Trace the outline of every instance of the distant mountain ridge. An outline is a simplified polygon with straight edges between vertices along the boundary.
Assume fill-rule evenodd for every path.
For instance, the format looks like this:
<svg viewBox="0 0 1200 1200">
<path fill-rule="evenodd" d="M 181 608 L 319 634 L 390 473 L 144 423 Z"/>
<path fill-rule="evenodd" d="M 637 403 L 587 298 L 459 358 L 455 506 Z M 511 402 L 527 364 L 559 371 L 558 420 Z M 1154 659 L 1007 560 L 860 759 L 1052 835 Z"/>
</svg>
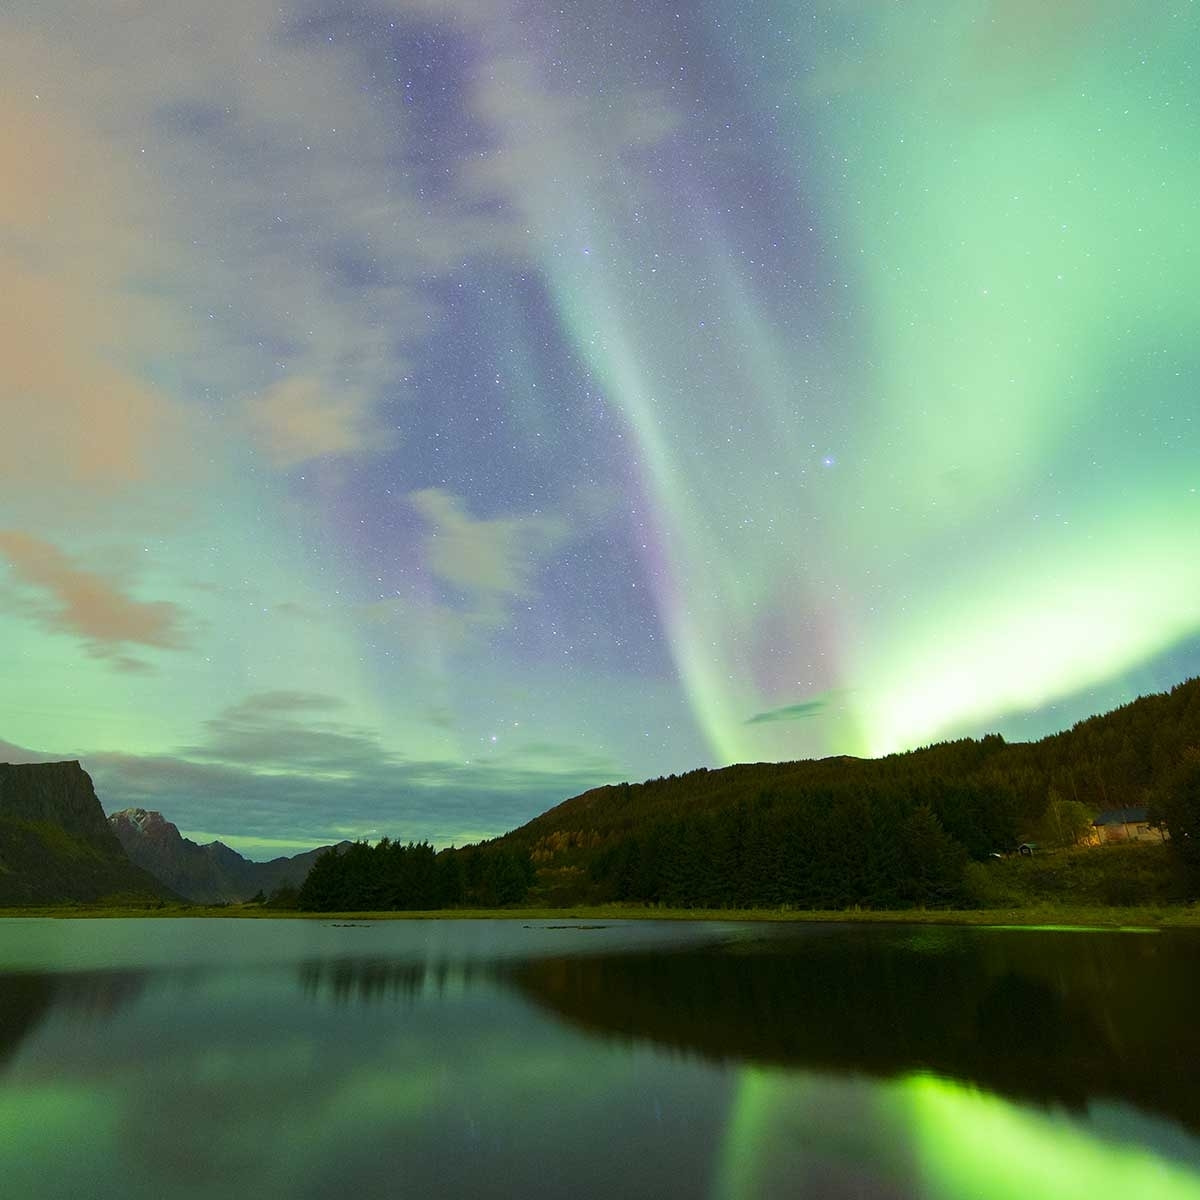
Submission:
<svg viewBox="0 0 1200 1200">
<path fill-rule="evenodd" d="M 28 764 L 0 764 L 0 906 L 178 899 L 169 887 L 130 860 L 106 820 L 91 779 L 77 761 Z"/>
<path fill-rule="evenodd" d="M 236 902 L 248 899 L 261 892 L 268 896 L 283 885 L 300 887 L 313 862 L 330 847 L 323 846 L 292 857 L 280 857 L 264 863 L 248 860 L 220 841 L 201 844 L 182 836 L 176 826 L 157 811 L 140 808 L 126 808 L 108 816 L 108 825 L 130 859 L 183 897 L 198 903 Z"/>
</svg>

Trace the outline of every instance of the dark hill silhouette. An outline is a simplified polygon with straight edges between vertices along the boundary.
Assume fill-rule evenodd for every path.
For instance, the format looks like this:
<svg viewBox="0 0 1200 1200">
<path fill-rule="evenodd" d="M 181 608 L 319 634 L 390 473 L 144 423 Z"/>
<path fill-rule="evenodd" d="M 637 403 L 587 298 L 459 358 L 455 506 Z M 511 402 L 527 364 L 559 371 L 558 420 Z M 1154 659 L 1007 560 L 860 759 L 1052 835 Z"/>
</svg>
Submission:
<svg viewBox="0 0 1200 1200">
<path fill-rule="evenodd" d="M 638 900 L 684 906 L 739 907 L 790 904 L 802 907 L 839 908 L 858 903 L 879 907 L 964 903 L 963 870 L 968 857 L 980 860 L 1040 835 L 1050 803 L 1078 805 L 1084 813 L 1154 804 L 1155 790 L 1200 743 L 1200 679 L 1192 679 L 1163 694 L 1147 696 L 1034 743 L 1008 743 L 998 735 L 953 741 L 873 760 L 842 757 L 793 762 L 745 764 L 593 789 L 562 803 L 500 839 L 498 844 L 529 853 L 540 873 L 532 899 L 570 904 L 590 901 Z"/>
<path fill-rule="evenodd" d="M 15 765 L 0 763 L 0 906 L 40 905 L 73 902 L 123 901 L 146 902 L 179 898 L 157 879 L 131 862 L 107 823 L 90 777 L 77 761 Z"/>
<path fill-rule="evenodd" d="M 1128 847 L 1137 859 L 1106 851 L 1093 861 L 1111 873 L 1065 871 L 1049 883 L 1053 898 L 1068 903 L 1159 904 L 1200 891 L 1200 873 L 1172 869 L 1171 854 L 1186 868 L 1188 850 L 1200 840 L 1200 680 L 1191 680 L 1163 694 L 1148 696 L 1035 743 L 1007 743 L 998 735 L 949 742 L 875 760 L 840 757 L 809 761 L 748 764 L 596 788 L 569 799 L 502 837 L 458 850 L 388 840 L 319 857 L 298 895 L 299 907 L 324 912 L 527 903 L 558 906 L 616 901 L 728 909 L 786 906 L 813 909 L 987 906 L 995 875 L 970 863 L 1015 850 L 1022 839 L 1056 839 L 1065 846 L 1090 830 L 1094 812 L 1115 807 L 1152 807 L 1173 835 L 1169 846 Z"/>
</svg>

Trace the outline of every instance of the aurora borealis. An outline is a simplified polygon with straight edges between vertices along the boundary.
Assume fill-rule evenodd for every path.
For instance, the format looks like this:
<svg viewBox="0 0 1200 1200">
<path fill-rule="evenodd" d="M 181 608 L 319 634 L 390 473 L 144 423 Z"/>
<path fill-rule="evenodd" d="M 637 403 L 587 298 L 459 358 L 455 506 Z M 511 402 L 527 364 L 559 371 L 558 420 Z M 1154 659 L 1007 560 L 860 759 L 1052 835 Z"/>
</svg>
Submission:
<svg viewBox="0 0 1200 1200">
<path fill-rule="evenodd" d="M 4 665 L 0 758 L 82 756 L 107 807 L 158 807 L 189 836 L 219 837 L 255 857 L 383 832 L 449 844 L 504 831 L 587 786 L 737 761 L 887 752 L 966 733 L 1032 737 L 1200 672 L 1200 164 L 1194 3 L 1063 0 L 548 5 L 534 0 L 393 0 L 370 4 L 9 1 L 0 15 L 0 417 L 0 643 Z"/>
</svg>

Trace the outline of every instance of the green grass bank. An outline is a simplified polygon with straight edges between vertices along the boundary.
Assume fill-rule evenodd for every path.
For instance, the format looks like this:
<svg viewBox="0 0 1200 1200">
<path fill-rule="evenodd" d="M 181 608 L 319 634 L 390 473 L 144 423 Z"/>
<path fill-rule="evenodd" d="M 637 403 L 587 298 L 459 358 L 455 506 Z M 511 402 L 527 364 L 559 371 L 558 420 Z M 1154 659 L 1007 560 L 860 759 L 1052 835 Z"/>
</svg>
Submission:
<svg viewBox="0 0 1200 1200">
<path fill-rule="evenodd" d="M 792 923 L 858 923 L 1044 927 L 1095 929 L 1200 927 L 1200 904 L 1161 906 L 1103 907 L 1044 905 L 1010 909 L 938 910 L 931 909 L 881 910 L 854 909 L 834 911 L 784 910 L 673 909 L 632 905 L 581 906 L 573 908 L 521 908 L 325 913 L 274 910 L 255 905 L 135 907 L 98 906 L 65 906 L 0 910 L 0 918 L 93 919 L 136 918 L 167 919 L 185 918 L 266 920 L 275 919 L 357 922 L 399 920 L 429 920 L 500 919 L 520 921 L 548 921 L 663 920 Z"/>
<path fill-rule="evenodd" d="M 304 912 L 249 903 L 211 906 L 162 903 L 127 903 L 116 897 L 106 903 L 0 909 L 0 917 L 301 919 L 329 921 L 358 921 L 430 919 L 582 920 L 587 922 L 634 919 L 722 921 L 885 923 L 992 926 L 998 925 L 1091 928 L 1143 928 L 1200 927 L 1200 903 L 1183 903 L 1180 878 L 1168 845 L 1150 843 L 1040 851 L 1031 857 L 1015 856 L 969 865 L 968 887 L 973 906 L 953 909 L 911 908 L 892 910 L 862 908 L 810 910 L 791 908 L 729 909 L 674 908 L 633 902 L 596 905 L 539 905 L 536 892 L 526 904 L 492 909 L 469 907 L 428 911 Z"/>
</svg>

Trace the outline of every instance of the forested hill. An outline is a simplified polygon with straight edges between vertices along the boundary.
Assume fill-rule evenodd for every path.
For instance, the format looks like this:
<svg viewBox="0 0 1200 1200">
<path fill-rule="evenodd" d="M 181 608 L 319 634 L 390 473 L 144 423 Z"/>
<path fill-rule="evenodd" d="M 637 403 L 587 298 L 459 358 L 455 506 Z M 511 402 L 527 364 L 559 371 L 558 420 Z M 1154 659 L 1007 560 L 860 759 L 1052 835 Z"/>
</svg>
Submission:
<svg viewBox="0 0 1200 1200">
<path fill-rule="evenodd" d="M 1104 809 L 1153 804 L 1158 784 L 1180 768 L 1189 748 L 1200 748 L 1200 679 L 1192 679 L 1166 693 L 1148 696 L 1034 743 L 1007 743 L 998 735 L 948 742 L 872 761 L 844 757 L 773 764 L 750 764 L 599 788 L 569 799 L 501 839 L 502 844 L 529 852 L 539 870 L 539 889 L 549 901 L 636 899 L 672 904 L 740 907 L 784 903 L 816 907 L 870 904 L 952 903 L 960 900 L 965 861 L 1013 848 L 1021 840 L 1070 840 Z"/>
</svg>

